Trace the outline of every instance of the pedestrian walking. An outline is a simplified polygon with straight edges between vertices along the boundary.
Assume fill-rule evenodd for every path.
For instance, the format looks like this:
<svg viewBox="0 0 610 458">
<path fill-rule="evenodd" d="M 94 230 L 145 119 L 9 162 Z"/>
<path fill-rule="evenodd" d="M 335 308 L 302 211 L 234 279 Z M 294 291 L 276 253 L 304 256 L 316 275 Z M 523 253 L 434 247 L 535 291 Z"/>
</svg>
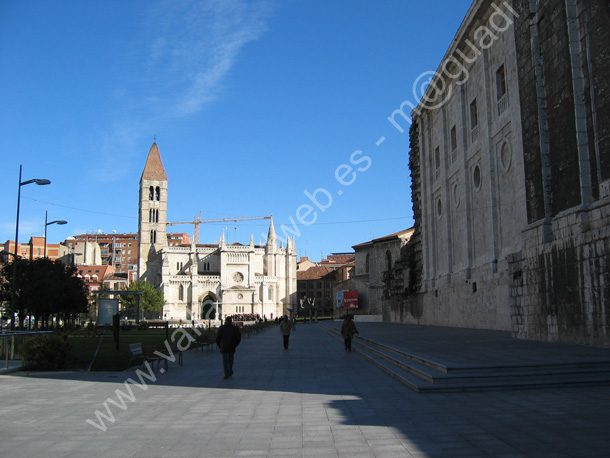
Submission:
<svg viewBox="0 0 610 458">
<path fill-rule="evenodd" d="M 237 347 L 241 341 L 241 334 L 239 328 L 232 324 L 232 317 L 225 317 L 225 323 L 217 330 L 216 341 L 217 347 L 219 347 L 223 360 L 224 379 L 227 379 L 233 375 L 233 369 L 234 355 Z"/>
<path fill-rule="evenodd" d="M 290 334 L 292 328 L 292 324 L 289 320 L 287 315 L 284 315 L 284 316 L 281 323 L 280 324 L 280 332 L 282 333 L 283 337 L 283 341 L 284 349 L 288 350 Z"/>
<path fill-rule="evenodd" d="M 342 324 L 341 329 L 341 334 L 344 339 L 345 345 L 345 350 L 351 352 L 351 342 L 355 334 L 359 334 L 355 324 L 352 319 L 348 313 L 345 318 Z"/>
</svg>

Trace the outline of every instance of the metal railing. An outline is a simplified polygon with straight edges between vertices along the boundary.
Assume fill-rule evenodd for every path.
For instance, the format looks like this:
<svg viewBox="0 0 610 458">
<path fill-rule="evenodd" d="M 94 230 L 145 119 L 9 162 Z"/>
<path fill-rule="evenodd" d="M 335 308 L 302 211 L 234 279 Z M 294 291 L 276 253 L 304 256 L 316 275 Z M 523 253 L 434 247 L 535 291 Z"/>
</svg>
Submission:
<svg viewBox="0 0 610 458">
<path fill-rule="evenodd" d="M 5 361 L 5 368 L 7 369 L 15 364 L 9 363 L 15 361 L 19 361 L 19 366 L 21 358 L 17 354 L 16 350 L 25 340 L 28 336 L 51 333 L 53 331 L 7 331 L 3 330 L 0 334 L 0 354 Z"/>
</svg>

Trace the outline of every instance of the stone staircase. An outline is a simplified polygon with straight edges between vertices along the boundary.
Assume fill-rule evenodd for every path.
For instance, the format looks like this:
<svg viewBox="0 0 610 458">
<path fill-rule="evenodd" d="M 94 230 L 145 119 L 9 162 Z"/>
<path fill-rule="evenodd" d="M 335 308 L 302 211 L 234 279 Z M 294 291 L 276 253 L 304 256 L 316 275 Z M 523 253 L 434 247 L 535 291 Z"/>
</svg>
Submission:
<svg viewBox="0 0 610 458">
<path fill-rule="evenodd" d="M 593 361 L 576 361 L 528 364 L 474 364 L 452 365 L 438 361 L 430 357 L 406 352 L 372 340 L 357 336 L 352 342 L 352 351 L 360 355 L 385 372 L 411 389 L 419 393 L 530 389 L 548 387 L 577 386 L 591 386 L 610 385 L 610 359 L 600 358 Z M 321 328 L 332 337 L 343 343 L 339 330 L 331 326 L 320 324 Z"/>
</svg>

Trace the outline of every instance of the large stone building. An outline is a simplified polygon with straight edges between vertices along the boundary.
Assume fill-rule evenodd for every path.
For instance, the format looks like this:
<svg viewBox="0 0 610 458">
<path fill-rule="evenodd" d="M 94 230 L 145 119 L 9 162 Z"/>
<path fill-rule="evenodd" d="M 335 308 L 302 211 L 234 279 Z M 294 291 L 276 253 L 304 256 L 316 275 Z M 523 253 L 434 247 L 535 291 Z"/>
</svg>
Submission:
<svg viewBox="0 0 610 458">
<path fill-rule="evenodd" d="M 609 345 L 610 305 L 610 121 L 609 99 L 610 7 L 607 1 L 585 0 L 546 1 L 518 0 L 508 1 L 474 0 L 424 97 L 412 112 L 410 162 L 415 233 L 394 270 L 393 283 L 386 289 L 392 299 L 384 304 L 384 319 L 414 323 L 512 330 L 518 337 Z M 406 117 L 402 106 L 389 119 L 398 128 Z"/>
<path fill-rule="evenodd" d="M 286 247 L 278 246 L 274 225 L 271 219 L 266 245 L 255 245 L 252 236 L 248 245 L 225 243 L 224 235 L 217 244 L 196 244 L 194 239 L 191 244 L 169 245 L 166 234 L 168 198 L 168 181 L 157 145 L 152 143 L 140 182 L 138 235 L 139 243 L 138 277 L 147 281 L 163 290 L 166 303 L 163 312 L 163 318 L 177 320 L 207 320 L 237 314 L 251 314 L 269 317 L 283 315 L 296 306 L 297 277 L 295 241 L 289 238 Z"/>
<path fill-rule="evenodd" d="M 340 278 L 335 287 L 334 296 L 338 290 L 349 290 L 358 291 L 358 309 L 350 312 L 356 315 L 382 316 L 385 310 L 385 320 L 391 320 L 387 312 L 391 307 L 390 301 L 394 299 L 390 292 L 390 286 L 398 283 L 392 280 L 396 272 L 397 265 L 406 246 L 414 232 L 412 228 L 381 237 L 362 243 L 353 246 L 355 253 L 354 269 L 349 278 Z M 336 310 L 334 314 L 338 317 L 344 314 L 345 310 Z"/>
</svg>

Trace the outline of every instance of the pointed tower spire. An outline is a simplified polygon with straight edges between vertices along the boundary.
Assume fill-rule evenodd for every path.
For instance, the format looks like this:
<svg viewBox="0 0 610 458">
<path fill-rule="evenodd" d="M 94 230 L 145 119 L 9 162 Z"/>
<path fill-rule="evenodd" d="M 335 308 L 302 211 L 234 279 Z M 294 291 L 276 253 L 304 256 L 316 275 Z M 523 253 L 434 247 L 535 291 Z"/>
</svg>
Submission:
<svg viewBox="0 0 610 458">
<path fill-rule="evenodd" d="M 160 155 L 158 148 L 156 143 L 153 143 L 149 151 L 148 155 L 141 179 L 141 180 L 148 180 L 167 181 L 167 177 Z"/>
<path fill-rule="evenodd" d="M 273 221 L 273 217 L 271 217 L 271 220 L 268 234 L 267 239 L 267 245 L 269 246 L 273 245 L 275 247 L 277 244 L 277 240 Z"/>
</svg>

